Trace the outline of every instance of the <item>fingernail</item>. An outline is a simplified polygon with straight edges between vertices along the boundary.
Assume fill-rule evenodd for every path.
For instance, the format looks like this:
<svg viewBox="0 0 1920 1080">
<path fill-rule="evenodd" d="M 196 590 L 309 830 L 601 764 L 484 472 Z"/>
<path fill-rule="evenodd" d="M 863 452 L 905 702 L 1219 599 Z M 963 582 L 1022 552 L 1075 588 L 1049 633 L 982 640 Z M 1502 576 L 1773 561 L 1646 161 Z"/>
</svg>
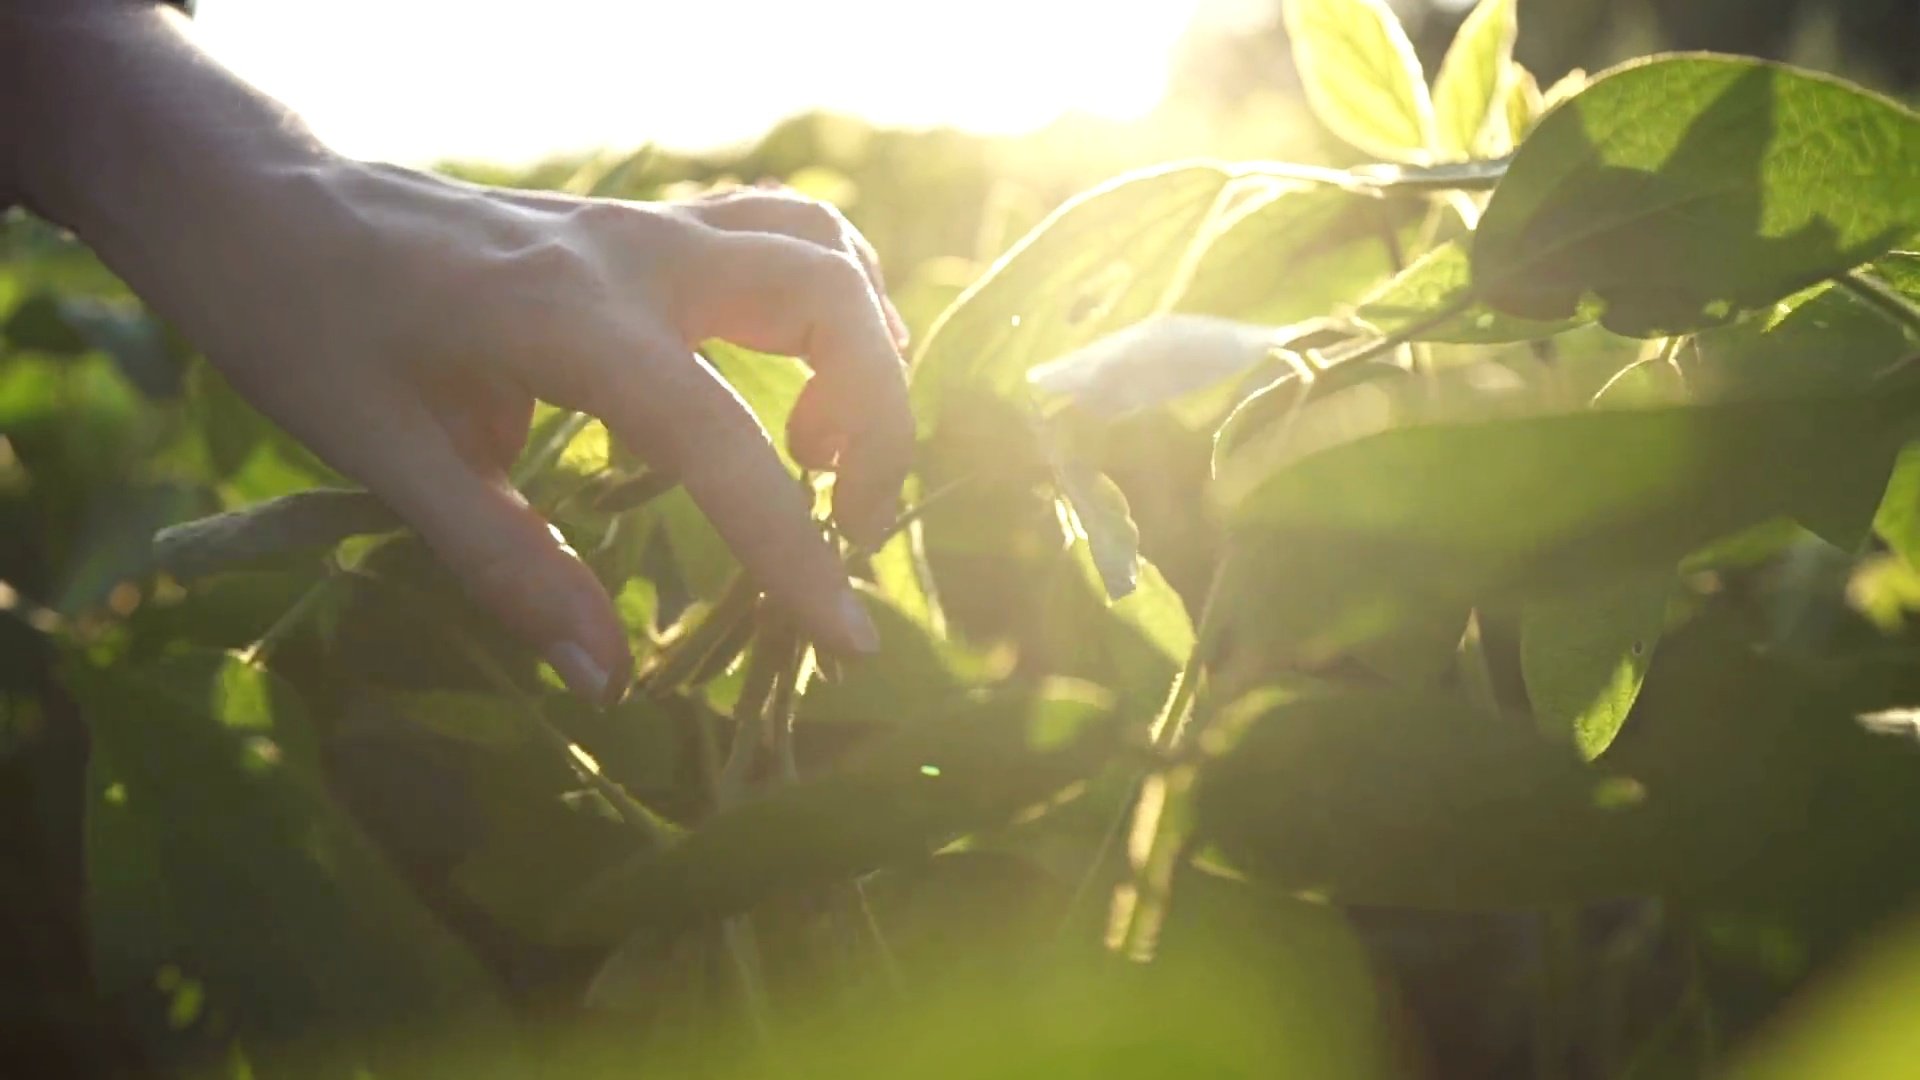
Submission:
<svg viewBox="0 0 1920 1080">
<path fill-rule="evenodd" d="M 877 629 L 855 593 L 849 590 L 842 594 L 839 604 L 840 623 L 844 639 L 854 652 L 866 654 L 878 652 L 880 642 Z"/>
<path fill-rule="evenodd" d="M 609 677 L 606 671 L 596 663 L 583 647 L 573 642 L 561 642 L 550 646 L 545 655 L 546 660 L 572 692 L 586 700 L 598 703 L 604 701 L 609 689 Z"/>
</svg>

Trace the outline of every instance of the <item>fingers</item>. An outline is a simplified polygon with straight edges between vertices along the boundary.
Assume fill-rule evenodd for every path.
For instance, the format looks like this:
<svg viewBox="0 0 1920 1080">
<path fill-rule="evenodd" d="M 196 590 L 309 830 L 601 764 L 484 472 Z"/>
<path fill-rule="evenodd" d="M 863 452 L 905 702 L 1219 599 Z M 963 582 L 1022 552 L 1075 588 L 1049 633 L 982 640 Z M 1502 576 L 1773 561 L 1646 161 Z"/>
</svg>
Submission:
<svg viewBox="0 0 1920 1080">
<path fill-rule="evenodd" d="M 704 223 L 726 231 L 753 231 L 787 236 L 853 256 L 863 269 L 897 349 L 905 351 L 910 338 L 904 321 L 889 298 L 877 253 L 862 234 L 835 207 L 780 187 L 749 189 L 732 189 L 687 205 Z"/>
<path fill-rule="evenodd" d="M 811 519 L 811 504 L 775 451 L 750 409 L 715 372 L 680 343 L 665 340 L 627 343 L 628 354 L 599 362 L 603 385 L 595 410 L 617 438 L 658 466 L 672 471 L 766 595 L 786 608 L 817 644 L 840 653 L 866 653 L 878 648 L 877 633 L 850 585 L 836 552 Z"/>
<path fill-rule="evenodd" d="M 899 490 L 911 464 L 914 434 L 902 361 L 860 266 L 851 256 L 782 235 L 721 232 L 699 247 L 676 307 L 689 342 L 719 337 L 756 350 L 802 356 L 816 372 L 798 406 L 798 442 L 789 444 L 813 465 L 836 465 L 835 514 L 843 531 L 860 544 L 878 539 L 895 518 Z"/>
<path fill-rule="evenodd" d="M 480 463 L 462 454 L 444 427 L 418 402 L 395 393 L 366 404 L 356 426 L 362 443 L 378 451 L 344 455 L 355 459 L 350 470 L 415 529 L 482 606 L 537 649 L 573 691 L 595 702 L 611 702 L 624 693 L 631 678 L 631 659 L 624 630 L 605 591 L 586 566 L 510 484 L 502 468 Z"/>
</svg>

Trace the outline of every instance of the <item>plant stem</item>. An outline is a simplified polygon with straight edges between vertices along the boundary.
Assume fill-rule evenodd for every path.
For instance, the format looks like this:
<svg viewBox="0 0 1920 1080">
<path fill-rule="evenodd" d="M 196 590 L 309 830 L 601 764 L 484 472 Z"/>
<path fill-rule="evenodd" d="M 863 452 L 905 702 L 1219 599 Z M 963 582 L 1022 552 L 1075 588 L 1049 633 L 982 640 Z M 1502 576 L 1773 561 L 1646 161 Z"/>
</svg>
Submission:
<svg viewBox="0 0 1920 1080">
<path fill-rule="evenodd" d="M 735 727 L 731 746 L 715 788 L 715 805 L 722 810 L 737 804 L 745 792 L 758 748 L 764 732 L 764 715 L 783 667 L 775 654 L 778 650 L 768 647 L 768 635 L 763 631 L 756 639 L 750 652 L 740 694 L 733 712 Z"/>
<path fill-rule="evenodd" d="M 1234 175 L 1261 177 L 1340 188 L 1362 192 L 1392 192 L 1483 191 L 1492 189 L 1507 172 L 1508 158 L 1426 167 L 1381 164 L 1345 170 L 1277 161 L 1253 162 L 1235 166 Z"/>
<path fill-rule="evenodd" d="M 921 517 L 932 507 L 969 484 L 985 477 L 984 470 L 964 474 L 945 483 L 910 506 L 902 510 L 869 549 L 856 549 L 854 555 L 869 555 Z"/>
<path fill-rule="evenodd" d="M 1322 371 L 1345 364 L 1365 362 L 1391 353 L 1429 331 L 1450 321 L 1471 308 L 1478 298 L 1472 291 L 1467 291 L 1438 310 L 1394 332 L 1345 350 L 1338 350 L 1322 354 Z"/>
<path fill-rule="evenodd" d="M 572 440 L 592 422 L 592 417 L 580 412 L 572 412 L 556 424 L 548 438 L 519 465 L 512 470 L 511 479 L 516 488 L 547 472 L 560 457 Z"/>
<path fill-rule="evenodd" d="M 1903 327 L 1912 336 L 1920 339 L 1920 306 L 1883 281 L 1860 270 L 1853 270 L 1832 279 L 1835 284 L 1893 322 Z"/>
<path fill-rule="evenodd" d="M 249 666 L 263 666 L 287 637 L 338 587 L 342 574 L 338 564 L 329 556 L 323 577 L 309 588 L 250 645 L 239 654 L 240 661 Z"/>
</svg>

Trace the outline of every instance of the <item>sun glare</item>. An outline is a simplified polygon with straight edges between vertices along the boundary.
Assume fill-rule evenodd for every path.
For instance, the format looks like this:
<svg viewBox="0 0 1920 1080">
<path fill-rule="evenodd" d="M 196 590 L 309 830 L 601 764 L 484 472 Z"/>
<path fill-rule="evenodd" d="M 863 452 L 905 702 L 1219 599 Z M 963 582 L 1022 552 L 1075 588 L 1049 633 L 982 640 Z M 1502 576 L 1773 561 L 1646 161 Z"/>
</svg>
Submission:
<svg viewBox="0 0 1920 1080">
<path fill-rule="evenodd" d="M 952 125 L 982 132 L 1027 131 L 1072 110 L 1125 119 L 1151 110 L 1164 89 L 1173 44 L 1202 0 L 1151 0 L 1131 6 L 1085 0 L 975 0 L 962 4 L 885 0 L 740 0 L 730 3 L 573 0 L 200 0 L 197 32 L 212 54 L 299 111 L 322 137 L 346 153 L 411 163 L 456 157 L 522 163 L 553 153 L 653 143 L 694 150 L 750 139 L 784 116 L 817 107 L 847 112 L 890 126 Z"/>
</svg>

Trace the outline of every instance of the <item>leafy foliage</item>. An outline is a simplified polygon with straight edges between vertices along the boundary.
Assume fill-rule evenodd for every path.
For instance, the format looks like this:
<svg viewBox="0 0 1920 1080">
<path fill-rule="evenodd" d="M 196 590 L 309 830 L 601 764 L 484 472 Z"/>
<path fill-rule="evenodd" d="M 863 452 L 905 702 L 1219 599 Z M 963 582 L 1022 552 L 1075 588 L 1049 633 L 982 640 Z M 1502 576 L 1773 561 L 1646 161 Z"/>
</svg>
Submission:
<svg viewBox="0 0 1920 1080">
<path fill-rule="evenodd" d="M 485 618 L 401 524 L 266 423 L 103 276 L 0 271 L 0 764 L 42 758 L 70 693 L 94 740 L 85 784 L 43 830 L 85 833 L 92 967 L 143 1058 L 167 1070 L 225 1075 L 609 1074 L 922 1075 L 1394 1075 L 1411 1052 L 1451 1075 L 1497 1074 L 1468 1044 L 1563 1075 L 1630 1076 L 1629 1059 L 1698 1074 L 1740 1054 L 1765 1076 L 1772 1045 L 1795 1076 L 1889 1060 L 1848 1004 L 1773 1043 L 1745 1038 L 1836 956 L 1920 894 L 1914 611 L 1920 609 L 1920 254 L 1920 117 L 1839 80 L 1733 56 L 1659 56 L 1543 93 L 1512 57 L 1516 5 L 1482 0 L 1428 87 L 1404 30 L 1378 0 L 1289 0 L 1284 9 L 1309 101 L 1330 133 L 1383 162 L 1352 167 L 1196 161 L 1131 172 L 1067 200 L 1014 243 L 889 270 L 920 339 L 911 392 L 922 438 L 903 526 L 877 550 L 843 552 L 882 637 L 879 655 L 847 666 L 819 656 L 749 582 L 687 497 L 586 418 L 542 406 L 515 478 L 616 597 L 640 666 L 634 694 L 606 710 L 574 702 L 534 654 Z M 700 351 L 776 433 L 806 376 L 798 362 L 708 341 Z M 680 174 L 639 157 L 547 182 L 652 198 Z M 1532 1019 L 1541 1047 L 1456 1012 L 1465 996 Z M 7 236 L 51 266 L 60 242 L 17 222 Z M 875 152 L 878 191 L 915 170 L 913 154 Z M 852 216 L 877 232 L 900 207 L 861 195 Z M 1737 1041 L 1707 1061 L 1676 1057 L 1712 1031 Z"/>
</svg>

